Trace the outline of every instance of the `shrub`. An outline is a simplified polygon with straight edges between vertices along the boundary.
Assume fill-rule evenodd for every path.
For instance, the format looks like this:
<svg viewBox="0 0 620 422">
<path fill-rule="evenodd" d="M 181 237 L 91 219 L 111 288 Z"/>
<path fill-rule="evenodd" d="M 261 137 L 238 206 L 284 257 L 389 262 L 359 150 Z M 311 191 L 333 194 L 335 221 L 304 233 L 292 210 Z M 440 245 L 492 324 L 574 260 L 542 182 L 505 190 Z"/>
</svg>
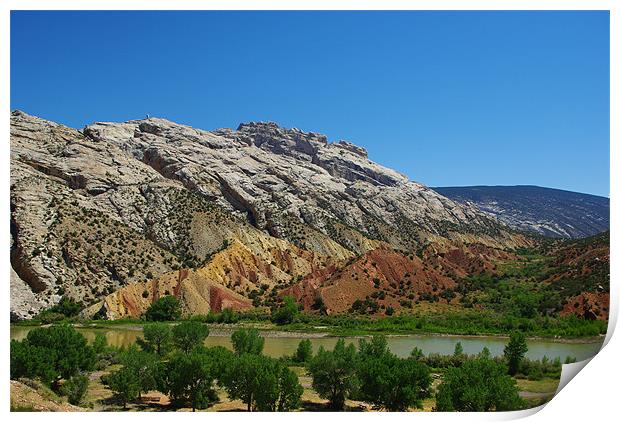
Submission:
<svg viewBox="0 0 620 422">
<path fill-rule="evenodd" d="M 283 300 L 283 304 L 275 311 L 273 313 L 272 317 L 272 321 L 278 325 L 289 324 L 295 321 L 299 313 L 299 308 L 295 300 L 292 296 L 285 296 Z"/>
<path fill-rule="evenodd" d="M 145 313 L 145 319 L 149 321 L 170 321 L 179 319 L 181 312 L 181 307 L 177 298 L 173 296 L 167 295 L 152 303 Z"/>
<path fill-rule="evenodd" d="M 72 327 L 68 325 L 60 325 L 47 328 L 36 328 L 29 332 L 25 340 L 21 342 L 11 341 L 11 378 L 28 377 L 32 378 L 39 377 L 45 382 L 52 383 L 53 387 L 57 387 L 60 378 L 68 379 L 82 371 L 91 369 L 95 361 L 95 354 L 93 348 L 87 345 L 86 339 Z"/>
<path fill-rule="evenodd" d="M 247 354 L 251 354 L 260 355 L 262 352 L 264 344 L 264 338 L 260 337 L 256 329 L 242 329 L 236 331 L 232 334 L 231 339 L 235 353 L 238 355 Z"/>
<path fill-rule="evenodd" d="M 80 375 L 75 375 L 68 380 L 61 386 L 60 391 L 61 394 L 67 396 L 69 403 L 76 405 L 80 404 L 88 388 L 89 380 L 87 376 L 79 374 Z"/>
<path fill-rule="evenodd" d="M 172 341 L 172 332 L 169 326 L 164 323 L 154 323 L 143 326 L 143 334 L 144 338 L 138 338 L 136 342 L 144 351 L 157 354 L 159 356 L 163 356 L 167 354 L 170 349 Z"/>
<path fill-rule="evenodd" d="M 465 361 L 459 368 L 448 368 L 443 381 L 437 388 L 436 401 L 436 410 L 441 411 L 503 411 L 516 410 L 523 407 L 523 401 L 519 396 L 514 379 L 506 374 L 506 367 L 488 358 L 478 358 Z"/>
<path fill-rule="evenodd" d="M 518 372 L 520 364 L 524 357 L 528 349 L 526 344 L 525 337 L 521 332 L 511 332 L 509 343 L 505 346 L 504 351 L 504 356 L 508 364 L 508 372 L 510 375 L 514 375 Z"/>
<path fill-rule="evenodd" d="M 357 381 L 355 374 L 356 356 L 355 346 L 350 344 L 346 347 L 343 339 L 339 339 L 332 351 L 327 351 L 320 347 L 317 354 L 311 361 L 309 367 L 309 371 L 313 378 L 312 385 L 319 396 L 330 401 L 331 408 L 335 410 L 343 410 L 346 398 L 356 391 Z"/>
<path fill-rule="evenodd" d="M 294 358 L 294 362 L 303 363 L 309 362 L 312 357 L 312 345 L 310 339 L 304 339 L 299 342 Z"/>
</svg>

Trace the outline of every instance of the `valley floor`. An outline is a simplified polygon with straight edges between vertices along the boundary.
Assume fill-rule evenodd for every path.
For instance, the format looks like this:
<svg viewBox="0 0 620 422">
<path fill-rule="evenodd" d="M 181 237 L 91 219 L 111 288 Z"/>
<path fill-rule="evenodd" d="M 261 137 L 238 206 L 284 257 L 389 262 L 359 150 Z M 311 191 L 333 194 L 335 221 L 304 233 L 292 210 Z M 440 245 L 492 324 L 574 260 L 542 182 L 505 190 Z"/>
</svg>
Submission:
<svg viewBox="0 0 620 422">
<path fill-rule="evenodd" d="M 101 382 L 101 377 L 119 366 L 114 365 L 103 370 L 90 373 L 90 381 L 86 398 L 82 407 L 73 406 L 66 402 L 66 398 L 55 395 L 52 391 L 35 381 L 29 380 L 11 381 L 11 411 L 18 411 L 125 411 L 192 411 L 188 408 L 176 408 L 171 405 L 167 396 L 157 391 L 152 391 L 144 395 L 135 403 L 128 404 L 127 409 L 123 409 L 122 405 L 114 401 L 112 391 Z M 530 407 L 538 406 L 552 399 L 559 383 L 559 379 L 546 378 L 538 381 L 532 381 L 524 379 L 517 379 L 517 383 L 521 397 L 527 401 Z M 303 367 L 293 366 L 291 368 L 299 377 L 300 382 L 304 390 L 302 397 L 302 406 L 299 411 L 329 411 L 327 400 L 321 399 L 311 386 L 312 380 Z M 224 389 L 217 389 L 220 401 L 211 405 L 206 411 L 220 412 L 233 411 L 247 411 L 246 405 L 239 400 L 229 400 Z M 345 404 L 347 411 L 375 411 L 370 404 L 361 401 L 347 400 Z M 435 398 L 430 398 L 423 401 L 422 409 L 410 409 L 410 411 L 432 411 L 435 405 Z M 433 389 L 441 383 L 441 374 L 434 373 Z"/>
</svg>

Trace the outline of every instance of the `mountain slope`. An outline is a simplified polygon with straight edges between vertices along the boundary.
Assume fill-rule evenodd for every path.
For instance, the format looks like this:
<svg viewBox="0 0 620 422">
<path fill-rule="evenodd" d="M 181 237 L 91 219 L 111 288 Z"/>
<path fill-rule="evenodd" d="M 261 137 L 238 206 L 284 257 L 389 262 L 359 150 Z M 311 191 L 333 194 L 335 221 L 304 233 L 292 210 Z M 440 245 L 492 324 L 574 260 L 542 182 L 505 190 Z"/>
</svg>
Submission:
<svg viewBox="0 0 620 422">
<path fill-rule="evenodd" d="M 609 229 L 609 198 L 555 189 L 532 186 L 472 186 L 470 187 L 434 187 L 433 190 L 459 203 L 474 205 L 515 229 L 532 232 L 551 237 L 568 238 L 580 238 L 594 235 Z"/>
<path fill-rule="evenodd" d="M 64 296 L 94 307 L 125 287 L 145 285 L 163 277 L 178 281 L 180 270 L 191 270 L 200 275 L 192 285 L 217 283 L 220 297 L 255 296 L 266 305 L 275 299 L 277 290 L 323 268 L 340 268 L 349 260 L 381 247 L 415 255 L 429 245 L 447 243 L 478 244 L 493 248 L 513 248 L 532 244 L 531 240 L 469 205 L 460 205 L 394 171 L 370 161 L 364 149 L 344 141 L 329 143 L 324 135 L 281 128 L 272 123 L 242 123 L 237 130 L 225 129 L 208 132 L 156 118 L 118 123 L 95 123 L 79 131 L 17 111 L 11 113 L 11 315 L 13 319 L 29 318 L 57 303 Z M 219 258 L 231 271 L 215 264 Z M 207 296 L 190 294 L 197 300 Z M 209 308 L 200 304 L 200 313 Z"/>
</svg>

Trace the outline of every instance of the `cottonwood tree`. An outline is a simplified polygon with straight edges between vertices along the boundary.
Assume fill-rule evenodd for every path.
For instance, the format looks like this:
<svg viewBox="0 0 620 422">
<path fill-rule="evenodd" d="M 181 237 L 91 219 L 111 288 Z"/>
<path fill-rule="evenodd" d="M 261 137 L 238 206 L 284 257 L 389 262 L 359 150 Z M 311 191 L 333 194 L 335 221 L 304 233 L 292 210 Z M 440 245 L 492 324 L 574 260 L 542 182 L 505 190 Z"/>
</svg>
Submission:
<svg viewBox="0 0 620 422">
<path fill-rule="evenodd" d="M 156 380 L 159 362 L 158 361 L 156 355 L 140 350 L 135 345 L 131 345 L 128 349 L 121 354 L 120 361 L 124 369 L 132 373 L 137 380 L 139 385 L 138 398 L 140 397 L 142 393 L 145 393 L 156 388 L 157 384 Z"/>
<path fill-rule="evenodd" d="M 121 402 L 123 406 L 123 410 L 127 408 L 127 403 L 133 401 L 138 398 L 141 388 L 138 376 L 129 368 L 123 367 L 113 372 L 106 378 L 109 387 L 114 393 L 115 398 Z"/>
<path fill-rule="evenodd" d="M 311 361 L 308 369 L 313 378 L 312 386 L 319 396 L 330 401 L 330 407 L 335 410 L 342 410 L 346 399 L 356 390 L 357 383 L 356 374 L 356 350 L 353 344 L 346 346 L 343 339 L 339 339 L 334 347 L 333 351 L 327 351 L 321 346 L 316 355 Z"/>
<path fill-rule="evenodd" d="M 312 356 L 312 345 L 310 339 L 305 339 L 300 341 L 296 350 L 294 358 L 295 362 L 305 363 L 311 360 Z"/>
<path fill-rule="evenodd" d="M 234 351 L 237 355 L 248 354 L 260 355 L 262 352 L 264 344 L 264 338 L 261 337 L 256 329 L 242 329 L 234 332 L 231 337 Z"/>
<path fill-rule="evenodd" d="M 277 309 L 272 312 L 272 321 L 279 325 L 288 324 L 293 323 L 299 314 L 299 307 L 296 302 L 294 297 L 290 296 L 284 296 L 282 305 Z"/>
<path fill-rule="evenodd" d="M 144 317 L 148 321 L 171 321 L 179 319 L 181 315 L 181 307 L 180 303 L 176 297 L 170 295 L 166 295 L 152 303 L 145 313 Z"/>
<path fill-rule="evenodd" d="M 523 401 L 519 396 L 516 384 L 513 378 L 506 374 L 506 367 L 486 357 L 482 357 L 465 361 L 460 367 L 453 367 L 448 369 L 441 384 L 437 387 L 436 400 L 436 411 L 485 411 L 503 411 L 516 410 L 523 407 Z"/>
<path fill-rule="evenodd" d="M 138 338 L 137 342 L 143 351 L 154 353 L 160 357 L 166 355 L 170 350 L 172 342 L 172 332 L 169 326 L 164 323 L 154 323 L 143 326 L 143 338 Z"/>
<path fill-rule="evenodd" d="M 508 373 L 511 375 L 515 375 L 519 370 L 520 365 L 528 349 L 524 334 L 518 331 L 511 333 L 509 342 L 504 349 L 504 356 L 508 365 Z"/>
<path fill-rule="evenodd" d="M 162 390 L 171 397 L 171 399 L 176 405 L 187 403 L 191 406 L 192 410 L 207 408 L 209 404 L 217 399 L 217 395 L 213 387 L 215 376 L 214 368 L 211 360 L 201 347 L 192 349 L 189 353 L 176 352 L 172 355 L 164 367 L 166 372 L 164 379 Z"/>
<path fill-rule="evenodd" d="M 85 337 L 69 325 L 65 324 L 46 328 L 36 328 L 28 333 L 27 337 L 22 342 L 12 341 L 10 346 L 11 364 L 11 378 L 15 379 L 20 377 L 41 378 L 44 382 L 51 383 L 54 390 L 58 389 L 60 379 L 68 379 L 81 372 L 91 370 L 95 362 L 95 353 L 92 347 L 88 345 Z"/>
<path fill-rule="evenodd" d="M 204 341 L 209 336 L 209 330 L 206 324 L 196 321 L 185 321 L 180 323 L 172 328 L 172 339 L 175 346 L 180 350 L 186 353 L 190 352 L 193 349 L 198 346 L 202 346 Z"/>
<path fill-rule="evenodd" d="M 392 411 L 405 411 L 411 407 L 421 408 L 423 399 L 430 396 L 430 390 L 431 380 L 429 368 L 416 358 L 401 359 L 390 352 L 387 346 L 387 342 L 383 336 L 376 336 L 369 342 L 360 340 L 360 351 L 358 355 L 357 374 L 359 382 L 359 397 L 371 403 L 376 407 Z"/>
</svg>

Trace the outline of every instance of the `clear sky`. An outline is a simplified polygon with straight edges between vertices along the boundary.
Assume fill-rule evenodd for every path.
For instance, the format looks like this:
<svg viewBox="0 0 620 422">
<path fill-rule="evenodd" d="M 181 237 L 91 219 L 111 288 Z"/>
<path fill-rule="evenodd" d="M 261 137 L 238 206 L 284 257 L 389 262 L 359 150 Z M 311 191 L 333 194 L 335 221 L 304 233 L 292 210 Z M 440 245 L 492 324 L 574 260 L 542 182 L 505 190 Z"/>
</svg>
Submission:
<svg viewBox="0 0 620 422">
<path fill-rule="evenodd" d="M 242 121 L 274 121 L 283 126 L 324 133 L 331 141 L 345 139 L 367 148 L 371 159 L 407 174 L 411 179 L 433 186 L 530 184 L 609 196 L 609 13 L 603 12 L 74 12 L 11 12 L 11 107 L 77 128 L 94 121 L 119 121 L 144 117 L 146 113 L 204 129 L 235 127 Z"/>
</svg>

